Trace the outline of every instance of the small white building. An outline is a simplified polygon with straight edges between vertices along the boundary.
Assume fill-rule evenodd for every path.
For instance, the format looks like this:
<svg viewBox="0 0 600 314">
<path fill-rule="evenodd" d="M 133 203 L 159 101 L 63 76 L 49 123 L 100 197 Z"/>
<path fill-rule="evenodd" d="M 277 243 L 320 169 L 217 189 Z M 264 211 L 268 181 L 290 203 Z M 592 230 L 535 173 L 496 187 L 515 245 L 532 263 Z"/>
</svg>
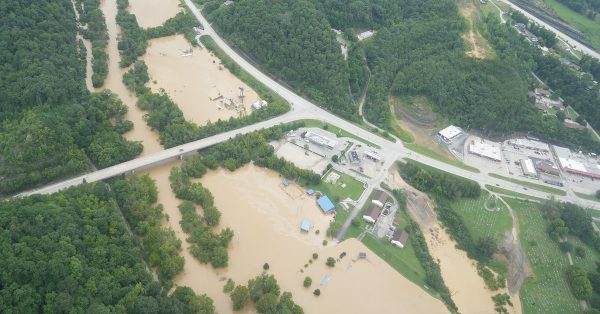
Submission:
<svg viewBox="0 0 600 314">
<path fill-rule="evenodd" d="M 365 31 L 357 35 L 358 40 L 361 41 L 373 36 L 376 32 L 377 31 L 369 30 L 367 31 Z"/>
<path fill-rule="evenodd" d="M 533 163 L 531 159 L 522 159 L 520 162 L 523 173 L 525 176 L 534 177 L 538 178 L 538 174 Z"/>
<path fill-rule="evenodd" d="M 391 243 L 401 248 L 403 248 L 405 245 L 407 241 L 409 234 L 404 230 L 402 230 L 396 229 L 393 234 L 393 235 L 391 239 Z"/>
<path fill-rule="evenodd" d="M 258 100 L 252 104 L 252 108 L 256 110 L 256 109 L 260 109 L 267 106 L 268 104 L 268 102 L 264 100 Z"/>
<path fill-rule="evenodd" d="M 449 143 L 447 144 L 451 143 L 454 139 L 462 134 L 462 130 L 454 125 L 451 125 L 438 132 L 438 134 L 444 142 Z"/>
</svg>

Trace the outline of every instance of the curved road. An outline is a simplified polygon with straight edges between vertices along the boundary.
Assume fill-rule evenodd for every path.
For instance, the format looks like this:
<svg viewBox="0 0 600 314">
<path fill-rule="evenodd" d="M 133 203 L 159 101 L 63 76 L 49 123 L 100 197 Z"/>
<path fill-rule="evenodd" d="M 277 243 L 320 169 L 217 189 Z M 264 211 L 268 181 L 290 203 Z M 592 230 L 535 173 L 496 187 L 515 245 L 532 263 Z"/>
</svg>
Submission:
<svg viewBox="0 0 600 314">
<path fill-rule="evenodd" d="M 385 163 L 378 175 L 368 181 L 367 185 L 369 189 L 378 186 L 386 176 L 388 170 L 397 159 L 410 158 L 444 171 L 474 180 L 483 185 L 487 184 L 500 186 L 505 189 L 542 198 L 549 198 L 553 195 L 530 189 L 526 191 L 521 186 L 488 176 L 485 172 L 475 173 L 461 169 L 406 149 L 400 142 L 395 143 L 388 141 L 324 110 L 273 80 L 252 65 L 228 46 L 214 30 L 190 0 L 184 0 L 195 16 L 204 26 L 206 35 L 210 35 L 221 49 L 251 75 L 285 99 L 291 104 L 291 110 L 281 116 L 249 126 L 216 135 L 168 149 L 77 177 L 19 194 L 18 196 L 53 193 L 82 183 L 99 181 L 153 166 L 219 143 L 231 138 L 238 134 L 242 134 L 284 123 L 290 122 L 301 119 L 316 119 L 335 125 L 381 147 L 381 155 Z M 577 198 L 571 190 L 566 196 L 553 196 L 557 199 L 567 201 L 595 209 L 600 209 L 597 203 Z M 360 208 L 356 208 L 347 220 L 347 224 L 357 214 Z"/>
<path fill-rule="evenodd" d="M 559 39 L 567 42 L 569 46 L 574 46 L 578 49 L 584 53 L 593 57 L 600 60 L 600 53 L 582 44 L 576 40 L 565 34 L 536 17 L 514 4 L 508 0 L 500 0 L 508 4 L 512 8 L 520 12 L 538 24 L 541 25 L 555 33 Z"/>
</svg>

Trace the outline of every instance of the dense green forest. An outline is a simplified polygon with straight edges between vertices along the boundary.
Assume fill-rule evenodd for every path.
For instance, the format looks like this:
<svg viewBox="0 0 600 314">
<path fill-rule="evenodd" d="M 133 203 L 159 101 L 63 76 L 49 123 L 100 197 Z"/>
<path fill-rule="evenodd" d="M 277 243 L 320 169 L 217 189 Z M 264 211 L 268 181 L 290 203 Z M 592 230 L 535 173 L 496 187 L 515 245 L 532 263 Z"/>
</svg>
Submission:
<svg viewBox="0 0 600 314">
<path fill-rule="evenodd" d="M 0 203 L 0 247 L 2 251 L 0 262 L 0 312 L 5 313 L 208 313 L 214 313 L 213 301 L 205 295 L 197 296 L 189 287 L 177 287 L 169 297 L 168 289 L 153 281 L 151 275 L 147 270 L 143 259 L 145 255 L 136 237 L 130 234 L 118 210 L 117 204 L 109 185 L 102 183 L 83 185 L 55 194 L 8 200 Z M 145 202 L 147 195 L 137 194 L 130 195 L 130 199 L 140 197 L 138 201 Z"/>
<path fill-rule="evenodd" d="M 103 85 L 108 73 L 108 55 L 106 51 L 106 48 L 108 44 L 108 33 L 104 16 L 99 7 L 100 5 L 100 0 L 78 0 L 75 4 L 76 11 L 78 10 L 80 18 L 79 23 L 86 26 L 82 31 L 84 38 L 90 40 L 92 47 L 92 68 L 93 72 L 92 77 L 92 85 L 97 88 Z"/>
<path fill-rule="evenodd" d="M 255 1 L 241 0 L 230 6 L 216 6 L 221 0 L 215 0 L 205 5 L 204 12 L 216 28 L 237 48 L 245 53 L 267 71 L 326 108 L 347 119 L 357 119 L 357 107 L 350 96 L 348 70 L 333 32 L 325 16 L 311 0 Z"/>
<path fill-rule="evenodd" d="M 0 54 L 3 61 L 0 65 L 0 152 L 0 195 L 12 193 L 36 185 L 84 171 L 93 164 L 101 168 L 128 160 L 138 155 L 142 149 L 142 144 L 127 141 L 120 135 L 132 128 L 132 123 L 123 119 L 127 109 L 116 96 L 109 93 L 89 94 L 85 86 L 85 51 L 76 40 L 77 28 L 73 6 L 69 0 L 52 1 L 41 0 L 37 1 L 5 1 L 0 8 Z M 101 37 L 102 30 L 98 30 L 91 37 Z"/>
</svg>

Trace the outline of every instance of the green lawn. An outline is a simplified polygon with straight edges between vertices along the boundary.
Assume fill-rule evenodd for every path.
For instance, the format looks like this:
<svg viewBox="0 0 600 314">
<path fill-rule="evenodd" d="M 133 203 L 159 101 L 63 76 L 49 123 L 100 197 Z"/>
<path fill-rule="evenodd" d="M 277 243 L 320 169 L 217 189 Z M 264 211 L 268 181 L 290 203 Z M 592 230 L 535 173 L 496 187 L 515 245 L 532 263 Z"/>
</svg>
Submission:
<svg viewBox="0 0 600 314">
<path fill-rule="evenodd" d="M 512 226 L 512 219 L 508 210 L 501 201 L 491 202 L 490 207 L 498 205 L 501 211 L 488 211 L 485 207 L 485 203 L 489 198 L 487 191 L 482 191 L 481 196 L 477 199 L 472 199 L 466 198 L 453 202 L 451 206 L 459 215 L 465 224 L 473 238 L 476 239 L 490 236 L 496 239 L 500 239 L 506 230 L 509 230 Z"/>
<path fill-rule="evenodd" d="M 346 234 L 344 239 L 351 238 L 355 238 L 359 236 L 365 229 L 373 225 L 365 221 L 362 217 L 370 205 L 372 200 L 374 196 L 377 191 L 373 190 L 367 201 L 363 206 L 359 212 L 355 219 L 357 221 L 351 225 Z M 344 217 L 339 218 L 346 220 L 347 212 Z"/>
<path fill-rule="evenodd" d="M 575 110 L 570 107 L 566 107 L 565 111 L 566 117 L 574 121 L 577 119 L 578 115 Z"/>
<path fill-rule="evenodd" d="M 498 187 L 486 184 L 485 188 L 493 192 L 501 194 L 508 196 L 527 199 L 535 201 L 544 201 L 546 200 L 538 197 L 532 196 L 525 194 L 508 190 Z"/>
<path fill-rule="evenodd" d="M 425 272 L 415 255 L 414 248 L 409 240 L 404 248 L 399 248 L 393 245 L 390 241 L 384 240 L 380 240 L 371 234 L 367 234 L 361 241 L 372 251 L 384 260 L 397 271 L 405 277 L 421 287 L 424 287 L 425 283 Z"/>
<path fill-rule="evenodd" d="M 573 244 L 574 248 L 580 246 L 584 248 L 586 252 L 586 256 L 582 258 L 573 253 L 571 253 L 572 258 L 575 265 L 585 269 L 589 271 L 596 271 L 596 262 L 600 262 L 600 255 L 597 251 L 593 249 L 576 237 L 572 236 L 568 236 L 566 240 Z"/>
<path fill-rule="evenodd" d="M 350 198 L 357 201 L 364 190 L 364 184 L 349 176 L 345 174 L 336 171 L 330 170 L 324 177 L 324 178 L 320 184 L 313 188 L 314 189 L 326 195 L 335 203 L 343 200 L 347 198 Z M 332 184 L 324 181 L 331 172 L 334 172 L 340 175 L 340 177 L 335 184 Z M 341 186 L 345 183 L 345 187 Z"/>
<path fill-rule="evenodd" d="M 530 182 L 507 177 L 494 173 L 489 173 L 489 176 L 503 180 L 521 185 L 530 188 L 540 191 L 548 193 L 553 194 L 564 196 L 567 195 L 565 191 L 561 189 L 550 187 L 543 185 Z"/>
<path fill-rule="evenodd" d="M 381 147 L 375 144 L 353 134 L 336 126 L 317 120 L 299 120 L 299 122 L 304 122 L 306 127 L 314 127 L 323 129 L 335 134 L 339 137 L 344 137 L 351 138 L 376 148 L 380 149 Z"/>
<path fill-rule="evenodd" d="M 568 261 L 566 256 L 558 247 L 557 243 L 551 240 L 546 231 L 547 225 L 542 216 L 537 204 L 508 198 L 504 198 L 516 212 L 519 218 L 520 226 L 520 242 L 528 257 L 534 272 L 533 278 L 527 278 L 520 290 L 520 295 L 523 313 L 581 313 L 581 309 L 577 301 L 573 296 L 569 286 L 564 277 L 564 272 L 568 266 Z"/>
<path fill-rule="evenodd" d="M 588 194 L 576 192 L 574 193 L 579 197 L 583 199 L 599 202 L 600 202 L 600 199 L 596 198 L 597 197 L 593 194 Z"/>
<path fill-rule="evenodd" d="M 404 144 L 405 147 L 413 151 L 426 156 L 437 160 L 457 167 L 462 169 L 476 173 L 480 173 L 479 169 L 469 166 L 465 164 L 458 160 L 450 159 L 440 155 L 429 149 L 420 145 L 412 143 L 407 143 L 409 144 Z"/>
<path fill-rule="evenodd" d="M 600 49 L 600 24 L 591 20 L 584 16 L 576 12 L 561 4 L 555 0 L 544 0 L 545 3 L 554 10 L 556 14 L 567 22 L 567 23 L 581 31 L 595 49 Z"/>
</svg>

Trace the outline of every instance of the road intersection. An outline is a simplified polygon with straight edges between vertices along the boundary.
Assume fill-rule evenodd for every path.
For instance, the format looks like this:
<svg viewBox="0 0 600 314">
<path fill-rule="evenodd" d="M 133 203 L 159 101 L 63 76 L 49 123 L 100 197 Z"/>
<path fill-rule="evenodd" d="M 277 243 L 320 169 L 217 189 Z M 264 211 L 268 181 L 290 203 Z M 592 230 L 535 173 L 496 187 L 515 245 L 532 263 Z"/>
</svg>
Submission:
<svg viewBox="0 0 600 314">
<path fill-rule="evenodd" d="M 211 37 L 219 47 L 245 71 L 290 103 L 291 110 L 280 116 L 248 126 L 188 143 L 135 159 L 40 188 L 24 192 L 17 196 L 23 196 L 52 193 L 87 182 L 94 182 L 103 180 L 155 166 L 225 141 L 239 134 L 243 134 L 285 123 L 306 119 L 319 120 L 334 125 L 381 147 L 381 156 L 385 163 L 381 171 L 367 182 L 368 192 L 362 194 L 368 196 L 373 188 L 379 187 L 387 174 L 387 170 L 398 160 L 409 158 L 447 172 L 476 181 L 483 186 L 487 184 L 500 187 L 504 189 L 546 199 L 552 197 L 558 200 L 567 201 L 589 208 L 600 209 L 599 203 L 578 198 L 569 188 L 566 196 L 558 196 L 530 189 L 526 191 L 520 185 L 491 177 L 485 172 L 476 173 L 465 170 L 412 151 L 404 147 L 400 141 L 392 142 L 372 133 L 321 108 L 300 96 L 268 76 L 255 67 L 225 43 L 223 39 L 216 33 L 191 0 L 183 0 L 204 28 L 203 34 Z M 345 223 L 343 230 L 347 228 L 362 206 L 357 206 Z"/>
</svg>

